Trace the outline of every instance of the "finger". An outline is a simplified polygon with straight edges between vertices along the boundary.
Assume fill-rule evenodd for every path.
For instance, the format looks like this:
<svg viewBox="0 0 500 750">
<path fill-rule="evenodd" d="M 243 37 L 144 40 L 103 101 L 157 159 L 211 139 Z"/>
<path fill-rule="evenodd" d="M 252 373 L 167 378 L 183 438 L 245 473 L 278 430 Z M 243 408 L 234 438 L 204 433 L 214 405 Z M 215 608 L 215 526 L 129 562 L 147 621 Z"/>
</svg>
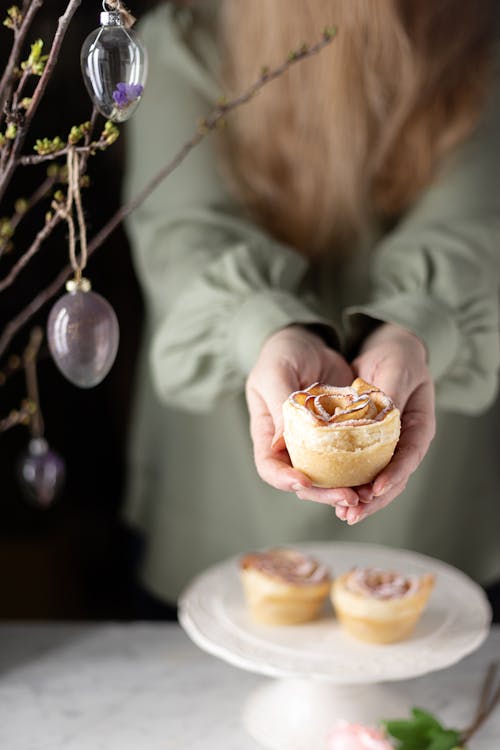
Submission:
<svg viewBox="0 0 500 750">
<path fill-rule="evenodd" d="M 378 475 L 373 484 L 373 493 L 376 497 L 387 493 L 394 486 L 407 481 L 409 477 L 416 469 L 423 459 L 435 434 L 434 396 L 432 384 L 426 382 L 416 390 L 403 413 L 401 421 L 401 435 L 393 457 L 387 467 Z"/>
<path fill-rule="evenodd" d="M 311 482 L 304 474 L 290 466 L 287 452 L 283 452 L 278 456 L 274 456 L 269 454 L 259 456 L 255 461 L 256 466 L 259 476 L 267 483 L 279 490 L 291 492 L 296 492 L 305 491 Z"/>
<path fill-rule="evenodd" d="M 283 435 L 283 404 L 292 392 L 299 387 L 295 374 L 286 368 L 281 368 L 279 371 L 273 370 L 266 379 L 265 402 L 268 410 L 273 420 L 274 430 L 271 442 L 274 448 L 279 445 Z M 281 444 L 282 449 L 285 444 Z"/>
<path fill-rule="evenodd" d="M 296 493 L 300 499 L 331 505 L 340 505 L 346 507 L 350 507 L 358 504 L 359 500 L 356 492 L 350 488 L 320 488 L 312 486 L 306 489 L 302 489 Z"/>
<path fill-rule="evenodd" d="M 417 372 L 406 363 L 401 362 L 400 366 L 394 366 L 394 362 L 391 362 L 391 366 L 384 366 L 384 360 L 378 362 L 372 372 L 368 373 L 364 373 L 364 368 L 360 362 L 359 376 L 376 386 L 391 398 L 395 405 L 402 411 L 403 411 L 410 396 L 421 380 L 416 378 Z"/>
<path fill-rule="evenodd" d="M 356 489 L 359 499 L 361 503 L 370 503 L 374 499 L 373 490 L 373 484 L 369 483 L 358 487 Z"/>
<path fill-rule="evenodd" d="M 275 431 L 271 444 L 272 451 L 280 452 L 286 449 L 286 446 L 283 434 L 280 434 Z"/>
<path fill-rule="evenodd" d="M 426 349 L 420 338 L 405 328 L 390 323 L 379 326 L 367 339 L 361 353 L 352 364 L 354 369 L 360 377 L 375 385 L 388 394 L 399 408 L 403 409 L 414 390 L 428 378 Z"/>
<path fill-rule="evenodd" d="M 277 489 L 294 492 L 296 487 L 304 488 L 310 486 L 310 480 L 300 472 L 292 468 L 287 451 L 276 452 L 271 445 L 274 432 L 274 423 L 265 403 L 261 397 L 253 390 L 249 390 L 247 396 L 250 418 L 250 432 L 253 443 L 255 465 L 259 476 L 265 481 Z"/>
<path fill-rule="evenodd" d="M 342 506 L 338 505 L 334 506 L 335 513 L 338 519 L 342 521 L 345 521 L 349 508 Z"/>
<path fill-rule="evenodd" d="M 371 502 L 366 504 L 360 504 L 359 506 L 347 509 L 345 521 L 346 520 L 349 526 L 360 522 L 370 516 L 389 505 L 394 499 L 398 497 L 405 488 L 407 482 L 402 482 L 402 483 L 394 487 L 384 495 L 375 499 Z"/>
<path fill-rule="evenodd" d="M 351 367 L 344 358 L 339 355 L 337 351 L 327 350 L 327 354 L 321 375 L 321 381 L 339 387 L 351 385 L 355 376 Z"/>
</svg>

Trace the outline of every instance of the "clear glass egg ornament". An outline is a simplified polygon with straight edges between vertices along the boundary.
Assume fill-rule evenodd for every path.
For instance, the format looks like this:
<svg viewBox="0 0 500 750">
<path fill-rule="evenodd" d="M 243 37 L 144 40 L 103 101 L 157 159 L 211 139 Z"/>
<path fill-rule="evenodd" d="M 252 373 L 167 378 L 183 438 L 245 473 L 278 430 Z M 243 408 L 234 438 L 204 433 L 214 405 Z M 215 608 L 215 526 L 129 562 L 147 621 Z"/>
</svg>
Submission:
<svg viewBox="0 0 500 750">
<path fill-rule="evenodd" d="M 42 437 L 35 437 L 30 440 L 26 450 L 19 458 L 17 464 L 17 473 L 20 486 L 25 498 L 29 503 L 42 508 L 49 508 L 57 497 L 64 483 L 65 477 L 65 463 L 59 454 L 49 448 L 47 441 Z"/>
<path fill-rule="evenodd" d="M 84 388 L 90 388 L 100 383 L 108 373 L 114 362 L 118 348 L 119 338 L 119 327 L 116 315 L 110 304 L 100 295 L 90 291 L 90 284 L 87 279 L 82 279 L 78 282 L 68 282 L 67 286 L 68 292 L 56 302 L 49 315 L 47 326 L 47 333 L 49 348 L 55 363 L 66 378 L 75 385 Z"/>
<path fill-rule="evenodd" d="M 133 30 L 126 28 L 119 11 L 101 12 L 101 26 L 90 33 L 83 44 L 81 51 L 81 64 L 83 76 L 88 92 L 101 114 L 114 122 L 125 122 L 138 107 L 143 93 L 147 75 L 147 51 Z"/>
</svg>

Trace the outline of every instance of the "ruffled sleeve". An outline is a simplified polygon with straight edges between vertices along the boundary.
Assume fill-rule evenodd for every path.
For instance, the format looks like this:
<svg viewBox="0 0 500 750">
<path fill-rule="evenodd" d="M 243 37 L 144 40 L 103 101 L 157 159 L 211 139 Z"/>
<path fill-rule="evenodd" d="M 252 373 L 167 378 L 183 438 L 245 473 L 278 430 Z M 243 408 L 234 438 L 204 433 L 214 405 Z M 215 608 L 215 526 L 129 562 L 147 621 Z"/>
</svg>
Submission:
<svg viewBox="0 0 500 750">
<path fill-rule="evenodd" d="M 490 405 L 497 394 L 500 357 L 499 295 L 500 249 L 500 104 L 499 77 L 496 81 L 482 122 L 473 135 L 457 152 L 435 182 L 395 230 L 384 238 L 373 251 L 371 275 L 372 292 L 369 304 L 347 308 L 344 318 L 349 340 L 359 342 L 372 320 L 394 322 L 416 333 L 426 344 L 430 368 L 436 384 L 437 405 L 442 408 L 464 413 L 478 413 Z"/>
<path fill-rule="evenodd" d="M 335 342 L 335 333 L 317 311 L 314 300 L 303 290 L 308 263 L 297 253 L 270 238 L 242 217 L 225 191 L 217 167 L 214 134 L 210 134 L 129 218 L 128 225 L 136 267 L 145 293 L 146 304 L 153 328 L 150 361 L 156 390 L 163 401 L 191 411 L 208 411 L 219 397 L 240 391 L 265 339 L 276 330 L 293 323 L 322 326 L 326 336 Z M 129 167 L 126 191 L 133 196 L 194 133 L 199 119 L 208 113 L 218 93 L 206 66 L 212 52 L 209 35 L 198 29 L 183 30 L 170 6 L 161 6 L 140 29 L 151 58 L 151 72 L 143 102 L 130 123 L 128 134 Z"/>
</svg>

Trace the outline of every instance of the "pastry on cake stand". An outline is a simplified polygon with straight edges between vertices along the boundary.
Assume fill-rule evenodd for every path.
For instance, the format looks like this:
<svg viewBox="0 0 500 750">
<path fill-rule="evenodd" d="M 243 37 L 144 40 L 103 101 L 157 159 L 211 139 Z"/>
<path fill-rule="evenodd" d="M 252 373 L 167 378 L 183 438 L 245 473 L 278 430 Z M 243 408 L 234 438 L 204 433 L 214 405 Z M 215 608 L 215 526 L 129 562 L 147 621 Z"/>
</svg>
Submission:
<svg viewBox="0 0 500 750">
<path fill-rule="evenodd" d="M 324 747 L 328 731 L 338 718 L 373 725 L 382 719 L 407 716 L 410 707 L 402 691 L 390 686 L 393 681 L 403 680 L 450 666 L 480 646 L 488 635 L 491 617 L 489 604 L 481 588 L 460 571 L 433 558 L 408 551 L 374 545 L 331 542 L 293 546 L 325 563 L 335 577 L 356 566 L 396 570 L 409 574 L 433 574 L 437 582 L 425 611 L 412 634 L 404 641 L 383 645 L 375 645 L 356 640 L 342 629 L 329 608 L 316 621 L 294 626 L 264 626 L 251 620 L 243 595 L 236 558 L 229 559 L 205 571 L 188 586 L 179 600 L 179 620 L 185 631 L 199 647 L 237 667 L 271 677 L 251 694 L 243 710 L 243 721 L 248 732 L 262 746 L 271 750 L 307 750 Z"/>
</svg>

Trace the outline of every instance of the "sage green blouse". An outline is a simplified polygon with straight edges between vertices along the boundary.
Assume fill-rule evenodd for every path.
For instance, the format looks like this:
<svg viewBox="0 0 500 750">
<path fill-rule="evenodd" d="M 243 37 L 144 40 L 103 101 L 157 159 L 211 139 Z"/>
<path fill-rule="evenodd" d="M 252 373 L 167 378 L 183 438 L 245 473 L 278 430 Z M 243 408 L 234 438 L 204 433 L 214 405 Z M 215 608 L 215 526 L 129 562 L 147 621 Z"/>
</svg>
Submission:
<svg viewBox="0 0 500 750">
<path fill-rule="evenodd" d="M 147 544 L 141 575 L 146 587 L 163 599 L 174 600 L 193 575 L 225 557 L 263 546 L 329 539 L 369 542 L 418 550 L 457 565 L 484 584 L 500 577 L 500 477 L 497 430 L 499 407 L 495 403 L 499 360 L 500 176 L 500 92 L 494 89 L 481 125 L 448 163 L 436 181 L 392 231 L 384 235 L 374 229 L 370 240 L 353 252 L 351 262 L 335 270 L 327 258 L 315 266 L 253 225 L 229 196 L 218 170 L 213 134 L 207 136 L 131 217 L 128 226 L 136 267 L 146 300 L 146 322 L 130 443 L 130 470 L 125 512 L 126 520 L 144 533 Z M 438 429 L 430 450 L 405 491 L 389 507 L 352 528 L 337 519 L 332 508 L 298 499 L 292 494 L 276 491 L 258 478 L 254 465 L 243 391 L 246 378 L 266 337 L 287 324 L 327 322 L 347 344 L 357 338 L 369 317 L 400 324 L 415 332 L 426 344 L 437 393 Z M 178 152 L 221 93 L 214 78 L 218 55 L 210 15 L 181 15 L 168 3 L 146 17 L 138 30 L 149 51 L 150 73 L 142 103 L 129 124 L 127 195 L 136 194 L 155 172 Z"/>
</svg>

